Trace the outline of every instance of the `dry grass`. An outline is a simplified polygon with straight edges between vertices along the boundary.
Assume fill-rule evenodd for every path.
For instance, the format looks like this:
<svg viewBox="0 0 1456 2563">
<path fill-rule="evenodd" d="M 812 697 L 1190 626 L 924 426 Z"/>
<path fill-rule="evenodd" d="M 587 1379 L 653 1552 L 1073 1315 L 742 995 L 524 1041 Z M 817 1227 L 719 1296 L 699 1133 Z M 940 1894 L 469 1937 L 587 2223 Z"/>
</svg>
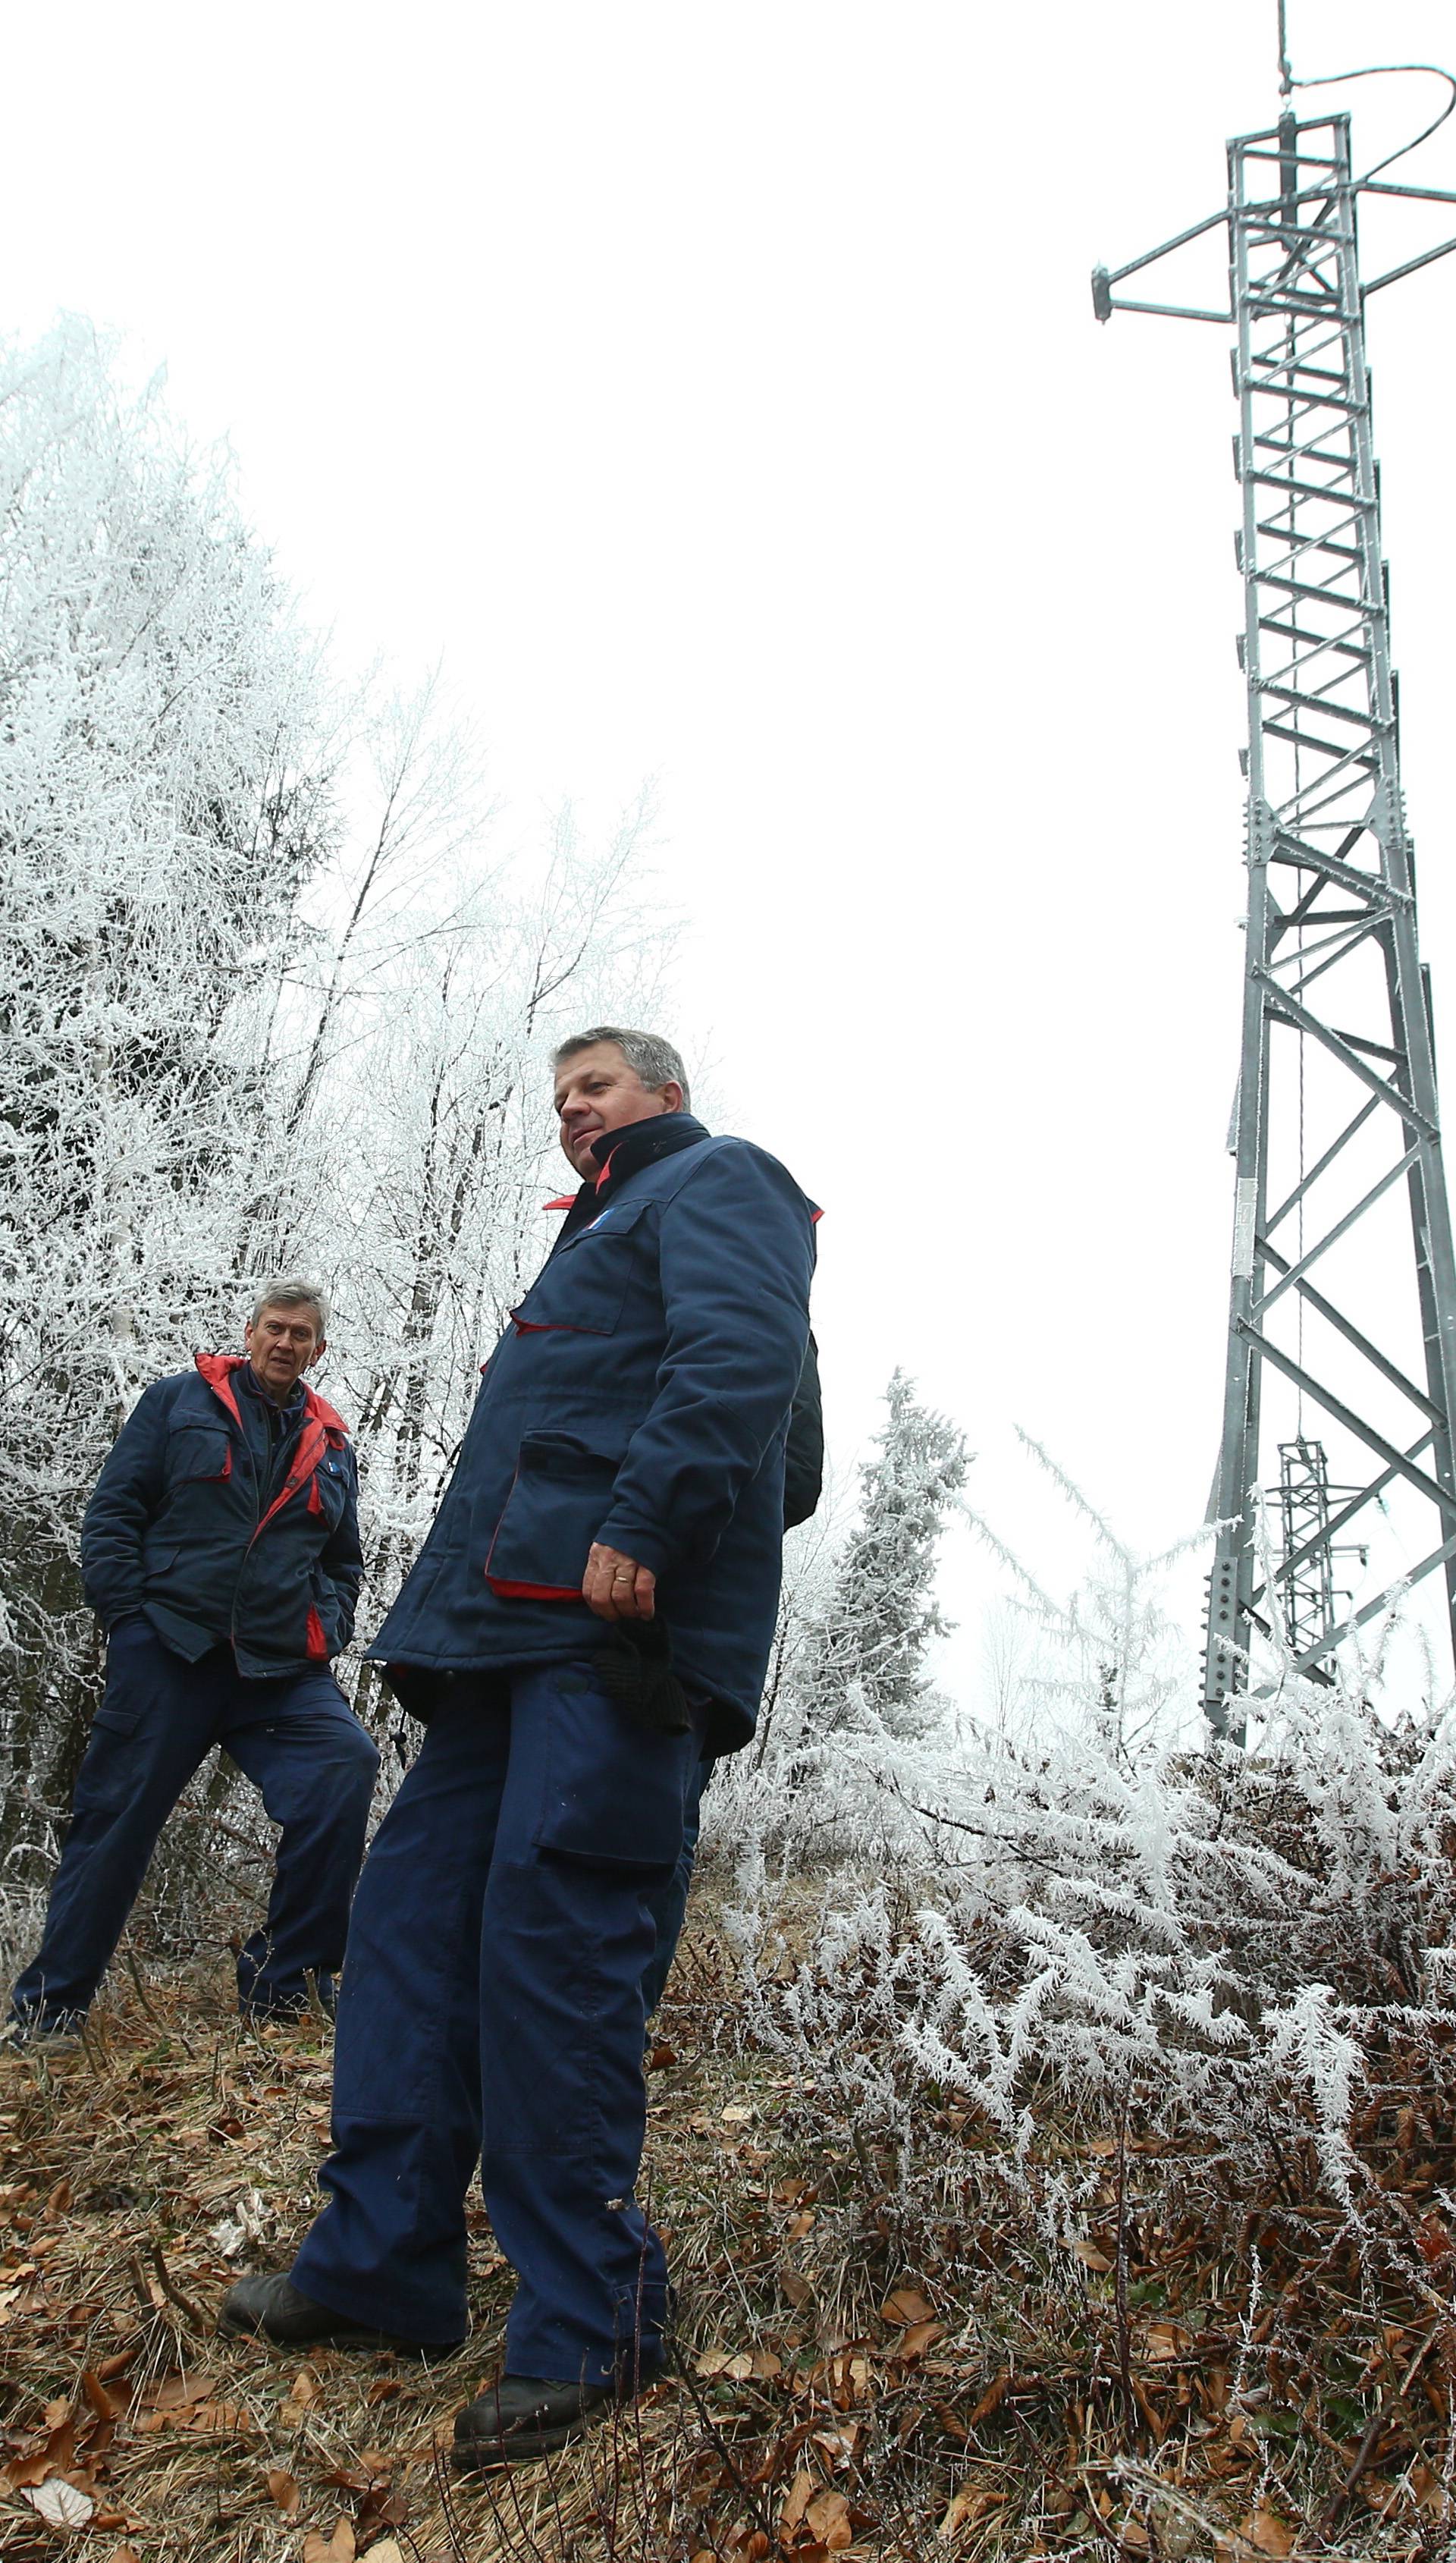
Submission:
<svg viewBox="0 0 1456 2563">
<path fill-rule="evenodd" d="M 114 1989 L 78 2056 L 0 2066 L 0 2350 L 8 2468 L 0 2494 L 0 2547 L 12 2563 L 54 2558 L 65 2543 L 100 2563 L 253 2563 L 253 2558 L 425 2563 L 626 2563 L 894 2557 L 913 2563 L 1034 2556 L 1447 2556 L 1454 2260 L 1441 2202 L 1454 2162 L 1449 2059 L 1395 2055 L 1358 2133 L 1371 2181 L 1358 2247 L 1298 2139 L 1218 2153 L 1189 2132 L 1179 2146 L 1045 2112 L 1033 2158 L 1020 2170 L 954 2094 L 926 2093 L 919 2169 L 884 2163 L 821 2088 L 751 2046 L 709 1912 L 690 1935 L 653 2063 L 647 2182 L 682 2293 L 679 2373 L 576 2450 L 505 2476 L 453 2483 L 442 2458 L 454 2412 L 493 2369 L 510 2279 L 475 2212 L 471 2343 L 448 2366 L 316 2352 L 306 2361 L 214 2333 L 216 2304 L 240 2269 L 282 2263 L 307 2220 L 327 2122 L 329 2060 L 324 2028 L 251 2034 L 232 2018 L 223 1977 L 197 1970 Z M 1076 2253 L 1058 2239 L 1056 2201 L 1076 2190 L 1087 2231 Z M 65 2484 L 91 2512 L 76 2529 L 47 2523 Z"/>
</svg>

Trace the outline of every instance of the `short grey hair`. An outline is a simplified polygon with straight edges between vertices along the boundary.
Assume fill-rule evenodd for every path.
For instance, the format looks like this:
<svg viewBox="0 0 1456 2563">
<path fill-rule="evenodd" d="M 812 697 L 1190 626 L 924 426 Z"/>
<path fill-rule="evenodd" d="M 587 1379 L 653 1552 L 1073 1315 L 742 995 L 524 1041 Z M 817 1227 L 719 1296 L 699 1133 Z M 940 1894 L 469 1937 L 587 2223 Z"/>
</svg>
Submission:
<svg viewBox="0 0 1456 2563">
<path fill-rule="evenodd" d="M 316 1318 L 315 1341 L 321 1341 L 326 1337 L 330 1314 L 329 1296 L 320 1285 L 299 1277 L 280 1277 L 267 1282 L 261 1287 L 253 1308 L 252 1323 L 256 1326 L 266 1308 L 310 1307 Z"/>
<path fill-rule="evenodd" d="M 683 1109 L 689 1108 L 689 1085 L 684 1065 L 678 1050 L 663 1036 L 638 1030 L 602 1024 L 585 1030 L 562 1043 L 553 1054 L 552 1066 L 558 1068 L 573 1055 L 604 1042 L 617 1046 L 645 1088 L 655 1091 L 670 1080 L 681 1085 Z"/>
</svg>

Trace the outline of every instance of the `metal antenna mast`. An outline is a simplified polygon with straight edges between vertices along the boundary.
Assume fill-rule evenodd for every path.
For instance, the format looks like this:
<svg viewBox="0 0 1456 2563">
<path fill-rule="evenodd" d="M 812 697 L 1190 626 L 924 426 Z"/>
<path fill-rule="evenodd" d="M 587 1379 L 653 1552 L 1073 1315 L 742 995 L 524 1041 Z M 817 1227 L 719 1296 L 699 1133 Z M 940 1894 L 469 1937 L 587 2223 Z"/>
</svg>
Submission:
<svg viewBox="0 0 1456 2563">
<path fill-rule="evenodd" d="M 1362 286 L 1357 262 L 1357 201 L 1362 194 L 1456 204 L 1456 194 L 1353 176 L 1348 115 L 1299 120 L 1287 111 L 1275 127 L 1229 144 L 1227 206 L 1125 268 L 1092 274 L 1096 316 L 1121 308 L 1232 325 L 1244 627 L 1237 645 L 1247 687 L 1247 923 L 1239 1084 L 1230 1141 L 1237 1173 L 1223 1426 L 1210 1517 L 1220 1522 L 1209 1591 L 1203 1700 L 1214 1731 L 1241 1734 L 1252 1633 L 1277 1625 L 1295 1638 L 1297 1666 L 1319 1677 L 1341 1637 L 1381 1608 L 1385 1595 L 1337 1625 L 1333 1540 L 1362 1545 L 1389 1502 L 1425 1514 L 1428 1548 L 1406 1581 L 1443 1567 L 1456 1645 L 1456 1266 L 1441 1149 L 1428 981 L 1419 961 L 1412 852 L 1405 825 L 1365 331 L 1367 296 L 1456 247 L 1452 239 Z M 1329 1488 L 1325 1449 L 1308 1434 L 1310 1409 L 1341 1438 L 1341 1500 L 1282 1504 L 1283 1548 L 1266 1574 L 1254 1538 L 1266 1386 L 1311 1486 Z M 1229 238 L 1229 308 L 1124 299 L 1123 281 L 1222 224 Z"/>
</svg>

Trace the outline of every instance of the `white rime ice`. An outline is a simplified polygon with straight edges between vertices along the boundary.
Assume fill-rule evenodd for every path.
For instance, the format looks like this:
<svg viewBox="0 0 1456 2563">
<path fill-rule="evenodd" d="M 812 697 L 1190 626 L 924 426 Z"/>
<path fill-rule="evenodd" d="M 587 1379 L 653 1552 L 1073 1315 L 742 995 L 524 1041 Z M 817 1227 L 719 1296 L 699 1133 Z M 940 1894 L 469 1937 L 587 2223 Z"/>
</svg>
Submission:
<svg viewBox="0 0 1456 2563">
<path fill-rule="evenodd" d="M 1393 2041 L 1449 2041 L 1452 2033 L 1456 1741 L 1450 1707 L 1402 1717 L 1377 1704 L 1371 1664 L 1319 1687 L 1273 1661 L 1246 1750 L 1207 1743 L 1158 1595 L 1166 1560 L 1137 1560 L 1056 1471 L 1094 1535 L 1095 1568 L 1070 1604 L 1054 1604 L 1011 1559 L 1033 1638 L 1015 1720 L 975 1721 L 924 1691 L 911 1721 L 879 1663 L 880 1705 L 863 1674 L 863 1639 L 901 1615 L 907 1673 L 919 1672 L 904 1551 L 879 1550 L 892 1589 L 877 1589 L 870 1526 L 885 1476 L 898 1479 L 902 1516 L 918 1519 L 917 1574 L 955 1497 L 927 1419 L 897 1378 L 880 1458 L 866 1474 L 864 1516 L 838 1548 L 789 1580 L 773 1716 L 764 1745 L 732 1762 L 709 1794 L 708 1858 L 730 1871 L 756 2032 L 814 2082 L 818 2105 L 908 2166 L 947 2149 L 928 2119 L 950 2097 L 1022 2149 L 1048 2107 L 1107 2124 L 1132 2107 L 1143 2124 L 1228 2142 L 1281 2127 L 1314 2144 L 1326 2183 L 1358 2218 L 1360 2169 L 1348 2137 L 1353 2117 Z"/>
<path fill-rule="evenodd" d="M 336 1299 L 323 1387 L 359 1430 L 367 1574 L 359 1625 L 375 1628 L 436 1507 L 491 1341 L 554 1234 L 541 1200 L 568 1179 L 551 1153 L 549 1048 L 585 1020 L 652 1019 L 661 955 L 636 870 L 642 811 L 588 853 L 565 814 L 542 845 L 514 846 L 488 808 L 477 749 L 433 683 L 399 698 L 378 682 L 342 688 L 240 512 L 227 462 L 188 454 L 153 389 L 127 395 L 110 350 L 74 322 L 37 348 L 0 347 L 0 884 L 6 950 L 0 985 L 0 1741 L 7 1761 L 0 1862 L 17 1918 L 45 1882 L 100 1661 L 76 1569 L 80 1514 L 109 1441 L 147 1380 L 238 1339 L 254 1283 L 269 1272 L 310 1271 Z M 1314 2146 L 1325 2179 L 1358 2217 L 1361 2173 L 1349 2132 L 1381 2050 L 1456 2032 L 1455 1800 L 1450 1716 L 1379 1705 L 1380 1651 L 1324 1689 L 1273 1662 L 1248 1751 L 1207 1746 L 1159 1596 L 1161 1562 L 1136 1559 L 1062 1478 L 1094 1544 L 1094 1568 L 1070 1602 L 1055 1601 L 1002 1549 L 1011 1592 L 994 1716 L 958 1713 L 934 1686 L 936 1543 L 968 1483 L 964 1441 L 897 1373 L 849 1529 L 826 1520 L 796 1535 L 759 1739 L 724 1766 L 708 1799 L 707 1863 L 727 1872 L 755 2031 L 839 2101 L 859 2140 L 912 2161 L 951 2100 L 1023 2154 L 1034 2114 L 1054 2105 L 1236 2136 L 1278 2124 Z M 259 1840 L 257 1809 L 218 1774 L 192 1793 L 153 1890 L 181 1943 L 206 1935 Z M 366 1716 L 381 1708 L 356 1663 L 342 1668 Z"/>
<path fill-rule="evenodd" d="M 7 1775 L 0 1858 L 15 1888 L 44 1874 L 98 1674 L 97 1644 L 76 1571 L 80 1514 L 111 1439 L 146 1382 L 208 1348 L 238 1349 L 257 1281 L 300 1269 L 330 1286 L 336 1307 L 320 1387 L 360 1431 L 367 1576 L 359 1627 L 374 1628 L 438 1500 L 490 1341 L 555 1231 L 541 1204 L 570 1175 L 552 1153 L 549 1048 L 607 1005 L 651 1008 L 659 950 L 632 875 L 642 810 L 589 853 L 566 811 L 539 842 L 514 847 L 488 806 L 478 751 L 433 682 L 401 699 L 378 681 L 341 687 L 240 512 L 227 460 L 188 453 L 153 386 L 138 399 L 122 389 L 113 350 L 72 322 L 35 349 L 0 345 L 0 898 L 4 919 L 0 1148 L 0 1728 Z"/>
</svg>

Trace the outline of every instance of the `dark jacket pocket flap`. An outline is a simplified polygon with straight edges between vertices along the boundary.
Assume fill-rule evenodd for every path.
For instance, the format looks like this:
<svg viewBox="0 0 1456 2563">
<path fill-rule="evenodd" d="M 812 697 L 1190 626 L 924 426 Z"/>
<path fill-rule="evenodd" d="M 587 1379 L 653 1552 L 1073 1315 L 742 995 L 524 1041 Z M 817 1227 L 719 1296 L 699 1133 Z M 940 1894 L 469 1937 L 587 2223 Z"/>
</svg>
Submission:
<svg viewBox="0 0 1456 2563">
<path fill-rule="evenodd" d="M 640 1197 L 613 1202 L 568 1240 L 559 1246 L 553 1261 L 560 1265 L 593 1242 L 599 1244 L 630 1234 L 638 1224 L 651 1206 L 649 1197 Z"/>
<path fill-rule="evenodd" d="M 515 1476 L 505 1505 L 494 1530 L 483 1570 L 493 1587 L 541 1598 L 578 1599 L 591 1544 L 609 1509 L 620 1458 L 595 1451 L 570 1435 L 534 1432 L 522 1437 Z"/>
<path fill-rule="evenodd" d="M 519 1332 L 555 1330 L 606 1334 L 617 1330 L 637 1265 L 634 1235 L 648 1204 L 640 1202 L 612 1207 L 576 1237 L 556 1250 L 522 1302 L 510 1312 Z"/>
<path fill-rule="evenodd" d="M 596 1483 L 614 1479 L 622 1455 L 608 1455 L 571 1434 L 534 1431 L 522 1437 L 519 1454 L 519 1470 L 525 1474 Z"/>
<path fill-rule="evenodd" d="M 226 1426 L 201 1425 L 188 1422 L 175 1426 L 168 1435 L 164 1453 L 165 1481 L 169 1489 L 193 1480 L 226 1479 L 231 1473 L 231 1448 Z"/>
</svg>

